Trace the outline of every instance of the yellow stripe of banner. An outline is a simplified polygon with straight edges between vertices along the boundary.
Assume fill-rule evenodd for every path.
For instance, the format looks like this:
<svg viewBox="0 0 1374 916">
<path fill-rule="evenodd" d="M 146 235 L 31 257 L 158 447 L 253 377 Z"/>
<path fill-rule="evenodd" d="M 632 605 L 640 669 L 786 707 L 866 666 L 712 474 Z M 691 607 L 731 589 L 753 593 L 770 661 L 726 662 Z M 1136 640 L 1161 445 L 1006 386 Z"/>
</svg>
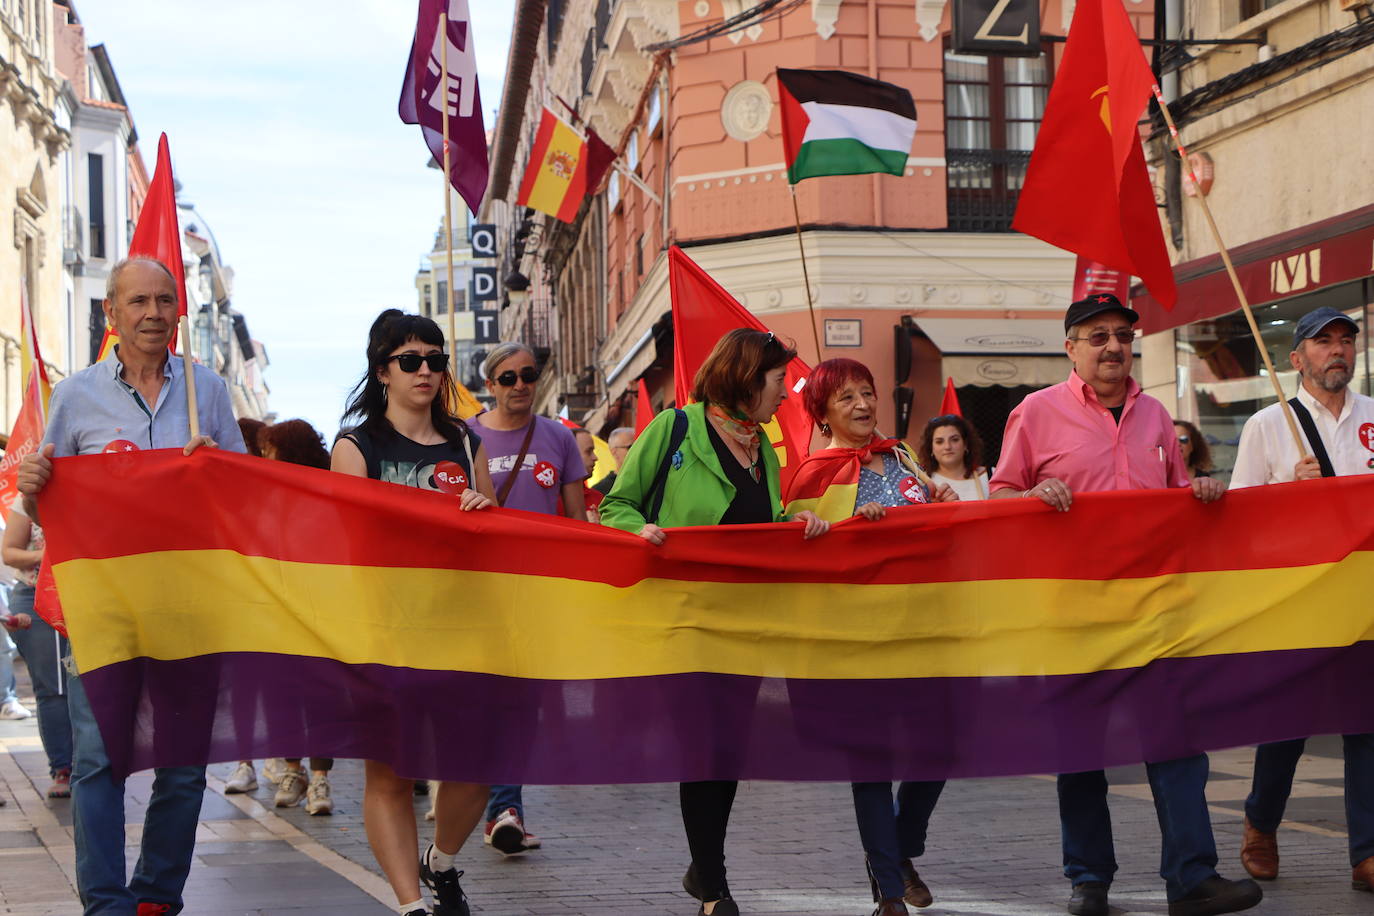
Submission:
<svg viewBox="0 0 1374 916">
<path fill-rule="evenodd" d="M 54 568 L 68 619 L 77 632 L 101 633 L 101 639 L 74 642 L 78 665 L 88 671 L 132 657 L 138 645 L 151 658 L 174 659 L 222 652 L 266 652 L 433 670 L 459 670 L 540 679 L 578 679 L 656 675 L 696 671 L 825 679 L 864 678 L 1038 676 L 1138 667 L 1151 659 L 1339 646 L 1374 637 L 1367 601 L 1374 553 L 1354 553 L 1339 563 L 1280 569 L 1210 572 L 1115 580 L 1011 580 L 905 585 L 791 584 L 775 585 L 647 580 L 630 587 L 503 573 L 305 564 L 206 549 L 65 562 Z M 106 615 L 111 604 L 140 609 L 136 615 Z"/>
<path fill-rule="evenodd" d="M 539 176 L 532 188 L 527 205 L 542 212 L 554 215 L 559 213 L 582 154 L 582 141 L 574 131 L 560 119 L 556 119 L 542 162 L 530 166 L 539 168 Z"/>
</svg>

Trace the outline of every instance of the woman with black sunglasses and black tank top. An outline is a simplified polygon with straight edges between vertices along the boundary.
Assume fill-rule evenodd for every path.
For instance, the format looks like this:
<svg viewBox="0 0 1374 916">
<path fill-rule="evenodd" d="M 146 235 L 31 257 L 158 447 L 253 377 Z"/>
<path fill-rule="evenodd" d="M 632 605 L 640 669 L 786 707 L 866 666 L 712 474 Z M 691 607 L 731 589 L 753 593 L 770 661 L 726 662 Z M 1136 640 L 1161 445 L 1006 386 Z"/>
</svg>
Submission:
<svg viewBox="0 0 1374 916">
<path fill-rule="evenodd" d="M 458 506 L 465 512 L 494 506 L 494 493 L 481 440 L 465 423 L 450 412 L 454 387 L 441 330 L 431 319 L 389 308 L 378 317 L 371 328 L 367 350 L 368 372 L 355 388 L 344 418 L 360 421 L 336 441 L 331 458 L 331 470 L 457 496 Z M 489 790 L 485 785 L 443 782 L 434 803 L 436 814 L 435 840 L 420 860 L 412 793 L 416 774 L 399 775 L 385 762 L 365 762 L 364 822 L 371 849 L 396 894 L 400 912 L 409 916 L 427 916 L 418 885 L 422 878 L 434 897 L 433 916 L 470 916 L 453 859 L 481 816 Z"/>
</svg>

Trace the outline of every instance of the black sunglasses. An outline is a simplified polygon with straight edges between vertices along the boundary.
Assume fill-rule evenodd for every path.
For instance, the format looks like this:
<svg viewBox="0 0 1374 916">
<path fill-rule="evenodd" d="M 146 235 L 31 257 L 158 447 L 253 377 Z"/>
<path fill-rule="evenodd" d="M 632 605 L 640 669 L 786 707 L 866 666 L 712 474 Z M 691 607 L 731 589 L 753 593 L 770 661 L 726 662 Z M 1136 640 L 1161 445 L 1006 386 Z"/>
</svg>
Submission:
<svg viewBox="0 0 1374 916">
<path fill-rule="evenodd" d="M 395 360 L 399 369 L 407 373 L 413 373 L 418 371 L 422 362 L 427 364 L 431 372 L 440 373 L 446 370 L 450 356 L 445 353 L 436 353 L 425 355 L 410 353 L 390 355 L 385 361 L 389 362 Z"/>
<path fill-rule="evenodd" d="M 504 387 L 512 387 L 517 383 L 517 379 L 527 384 L 534 384 L 540 377 L 541 373 L 539 369 L 531 366 L 525 366 L 517 373 L 514 369 L 503 372 L 494 379 L 498 384 Z"/>
<path fill-rule="evenodd" d="M 1124 345 L 1133 343 L 1135 336 L 1134 329 L 1120 329 L 1113 332 L 1103 331 L 1095 331 L 1086 337 L 1071 337 L 1066 339 L 1073 341 L 1088 341 L 1092 347 L 1104 347 L 1113 337 L 1119 343 Z"/>
</svg>

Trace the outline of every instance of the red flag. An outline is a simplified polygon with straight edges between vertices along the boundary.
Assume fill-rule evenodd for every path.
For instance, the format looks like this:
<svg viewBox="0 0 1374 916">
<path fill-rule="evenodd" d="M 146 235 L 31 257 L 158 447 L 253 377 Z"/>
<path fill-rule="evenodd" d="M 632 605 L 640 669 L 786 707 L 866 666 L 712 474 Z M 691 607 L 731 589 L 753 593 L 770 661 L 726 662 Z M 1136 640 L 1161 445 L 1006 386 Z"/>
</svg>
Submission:
<svg viewBox="0 0 1374 916">
<path fill-rule="evenodd" d="M 51 393 L 51 387 L 38 343 L 37 334 L 25 284 L 20 284 L 21 325 L 21 383 L 23 387 L 20 409 L 3 455 L 0 459 L 0 517 L 4 517 L 19 496 L 17 488 L 17 472 L 20 464 L 25 456 L 38 451 L 46 431 L 46 414 Z"/>
<path fill-rule="evenodd" d="M 671 246 L 669 254 L 669 275 L 674 331 L 675 379 L 676 402 L 681 406 L 689 401 L 692 382 L 697 371 L 719 339 L 734 328 L 746 327 L 766 332 L 770 330 L 709 276 L 677 246 Z M 774 418 L 765 427 L 778 455 L 784 493 L 793 474 L 809 452 L 812 423 L 803 406 L 800 393 L 811 370 L 800 358 L 793 358 L 786 372 L 787 397 Z"/>
<path fill-rule="evenodd" d="M 948 377 L 940 410 L 940 416 L 954 416 L 963 417 L 952 377 Z"/>
<path fill-rule="evenodd" d="M 1054 79 L 1012 227 L 1104 265 L 1139 276 L 1164 308 L 1171 309 L 1178 296 L 1140 141 L 1137 124 L 1155 82 L 1121 0 L 1089 0 L 1078 5 L 1059 71 Z"/>
<path fill-rule="evenodd" d="M 174 180 L 167 136 L 164 131 L 159 140 L 155 171 L 128 249 L 128 257 L 149 257 L 159 261 L 170 271 L 175 282 L 178 298 L 178 316 L 187 315 L 187 301 Z M 118 338 L 113 329 L 107 327 L 100 351 L 102 359 Z M 176 350 L 177 329 L 174 326 L 168 349 Z"/>
<path fill-rule="evenodd" d="M 653 418 L 654 413 L 645 381 L 641 378 L 638 382 L 638 390 L 635 417 L 635 435 L 637 439 Z"/>
</svg>

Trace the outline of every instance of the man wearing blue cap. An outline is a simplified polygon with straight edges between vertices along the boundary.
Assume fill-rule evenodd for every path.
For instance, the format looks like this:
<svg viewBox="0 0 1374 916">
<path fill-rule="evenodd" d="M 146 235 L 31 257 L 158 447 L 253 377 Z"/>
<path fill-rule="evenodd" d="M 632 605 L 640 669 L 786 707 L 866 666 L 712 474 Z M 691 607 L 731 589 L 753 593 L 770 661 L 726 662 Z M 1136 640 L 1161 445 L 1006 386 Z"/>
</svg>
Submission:
<svg viewBox="0 0 1374 916">
<path fill-rule="evenodd" d="M 1231 489 L 1332 476 L 1374 473 L 1374 400 L 1348 389 L 1355 363 L 1357 324 L 1346 314 L 1327 306 L 1305 314 L 1297 323 L 1290 360 L 1302 379 L 1296 397 L 1289 401 L 1303 431 L 1308 454 L 1301 456 L 1278 404 L 1268 406 L 1251 417 L 1243 427 Z M 1262 745 L 1257 749 L 1252 789 L 1247 799 L 1241 862 L 1253 878 L 1270 881 L 1278 875 L 1279 860 L 1276 833 L 1284 812 L 1305 738 Z M 1344 735 L 1346 807 L 1353 889 L 1374 892 L 1374 734 Z"/>
</svg>

